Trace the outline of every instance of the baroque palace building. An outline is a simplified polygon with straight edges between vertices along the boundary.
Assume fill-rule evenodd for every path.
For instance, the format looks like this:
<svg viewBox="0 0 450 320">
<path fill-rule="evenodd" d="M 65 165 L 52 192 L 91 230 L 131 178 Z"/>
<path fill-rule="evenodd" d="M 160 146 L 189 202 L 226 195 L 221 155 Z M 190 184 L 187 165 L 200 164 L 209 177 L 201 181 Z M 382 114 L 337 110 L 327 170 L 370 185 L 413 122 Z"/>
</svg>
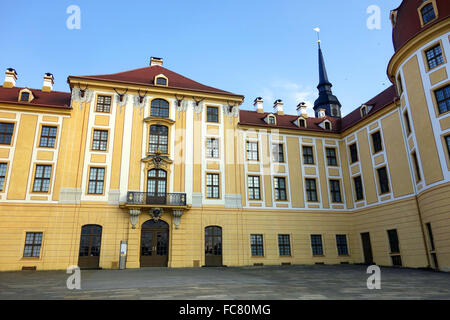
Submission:
<svg viewBox="0 0 450 320">
<path fill-rule="evenodd" d="M 314 105 L 315 117 L 307 116 L 305 103 L 299 103 L 297 116 L 284 114 L 282 100 L 275 101 L 272 112 L 264 111 L 262 98 L 255 98 L 253 111 L 239 110 L 245 97 L 198 83 L 163 67 L 162 59 L 152 58 L 149 67 L 112 74 L 68 77 L 70 93 L 53 91 L 53 75 L 46 72 L 41 90 L 17 87 L 18 72 L 9 67 L 0 90 L 0 270 L 63 269 L 76 264 L 84 268 L 136 268 L 150 266 L 180 267 L 366 263 L 387 266 L 421 267 L 450 271 L 450 87 L 449 83 L 450 33 L 450 2 L 446 0 L 407 0 L 391 13 L 394 53 L 386 72 L 394 84 L 342 118 L 340 101 L 333 95 L 319 42 L 319 95 Z"/>
</svg>

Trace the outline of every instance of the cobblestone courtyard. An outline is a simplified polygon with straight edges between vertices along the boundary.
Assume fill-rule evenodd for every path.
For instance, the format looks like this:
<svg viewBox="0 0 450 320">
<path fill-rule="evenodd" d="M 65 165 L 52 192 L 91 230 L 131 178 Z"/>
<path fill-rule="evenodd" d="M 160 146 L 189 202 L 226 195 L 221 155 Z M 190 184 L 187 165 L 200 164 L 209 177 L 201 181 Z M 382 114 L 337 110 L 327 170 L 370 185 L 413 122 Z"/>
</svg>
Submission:
<svg viewBox="0 0 450 320">
<path fill-rule="evenodd" d="M 224 268 L 198 268 L 180 269 L 152 268 L 121 270 L 81 270 L 81 290 L 69 290 L 66 286 L 67 277 L 71 276 L 64 271 L 25 271 L 0 273 L 0 299 L 131 299 L 176 300 L 242 299 L 259 300 L 292 299 L 450 299 L 450 273 L 410 269 L 381 268 L 381 290 L 368 290 L 366 284 L 368 275 L 365 266 L 350 265 L 329 266 L 318 266 L 252 267 Z"/>
</svg>

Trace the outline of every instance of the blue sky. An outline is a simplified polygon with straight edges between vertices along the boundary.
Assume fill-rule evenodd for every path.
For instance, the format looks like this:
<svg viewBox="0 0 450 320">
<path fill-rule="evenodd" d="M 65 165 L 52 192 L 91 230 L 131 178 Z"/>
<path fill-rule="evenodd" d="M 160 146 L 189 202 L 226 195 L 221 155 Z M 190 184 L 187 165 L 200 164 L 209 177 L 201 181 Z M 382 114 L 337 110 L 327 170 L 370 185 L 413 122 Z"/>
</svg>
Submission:
<svg viewBox="0 0 450 320">
<path fill-rule="evenodd" d="M 149 56 L 164 57 L 164 67 L 205 84 L 246 96 L 242 109 L 251 109 L 255 96 L 265 97 L 264 109 L 271 112 L 273 103 L 277 99 L 284 100 L 286 113 L 295 114 L 296 105 L 302 101 L 313 103 L 317 96 L 318 71 L 316 34 L 313 28 L 320 27 L 322 46 L 329 78 L 333 84 L 333 91 L 343 106 L 342 113 L 346 114 L 389 86 L 386 69 L 393 52 L 389 12 L 400 4 L 401 0 L 326 0 L 318 1 L 290 0 L 164 1 L 102 1 L 98 0 L 15 1 L 0 2 L 0 35 L 2 42 L 0 53 L 0 71 L 12 66 L 19 74 L 18 86 L 41 88 L 44 72 L 52 72 L 55 77 L 55 90 L 70 91 L 66 81 L 68 75 L 87 75 L 113 73 L 148 66 Z M 71 5 L 78 5 L 81 10 L 81 30 L 70 30 L 66 27 L 67 9 Z M 366 10 L 372 4 L 381 8 L 381 30 L 369 30 L 366 25 L 369 15 Z"/>
</svg>

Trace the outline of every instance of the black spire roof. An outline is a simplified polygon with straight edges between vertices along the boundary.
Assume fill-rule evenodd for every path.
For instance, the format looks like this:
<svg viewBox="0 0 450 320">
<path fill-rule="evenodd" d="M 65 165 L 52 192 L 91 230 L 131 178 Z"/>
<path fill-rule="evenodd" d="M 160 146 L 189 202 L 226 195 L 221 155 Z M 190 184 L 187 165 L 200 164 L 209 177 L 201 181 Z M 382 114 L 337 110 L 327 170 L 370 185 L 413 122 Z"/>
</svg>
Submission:
<svg viewBox="0 0 450 320">
<path fill-rule="evenodd" d="M 327 115 L 331 116 L 340 116 L 340 111 L 338 115 L 332 114 L 331 109 L 331 105 L 334 105 L 340 107 L 342 106 L 336 96 L 333 95 L 331 89 L 332 85 L 328 78 L 322 51 L 320 45 L 320 41 L 318 44 L 319 72 L 319 83 L 317 87 L 319 91 L 319 95 L 318 99 L 314 102 L 314 108 L 317 117 L 318 109 L 324 109 L 327 111 Z"/>
</svg>

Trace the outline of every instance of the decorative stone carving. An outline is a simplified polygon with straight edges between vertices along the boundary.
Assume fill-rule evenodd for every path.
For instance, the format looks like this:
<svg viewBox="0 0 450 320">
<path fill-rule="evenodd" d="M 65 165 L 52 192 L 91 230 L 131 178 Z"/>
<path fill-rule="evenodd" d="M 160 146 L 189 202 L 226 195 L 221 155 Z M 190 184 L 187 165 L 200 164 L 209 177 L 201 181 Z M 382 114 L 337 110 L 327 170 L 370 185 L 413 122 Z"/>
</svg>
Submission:
<svg viewBox="0 0 450 320">
<path fill-rule="evenodd" d="M 141 99 L 139 95 L 133 95 L 134 103 L 135 106 L 143 109 L 146 105 L 148 101 L 149 97 L 144 97 L 141 103 Z"/>
<path fill-rule="evenodd" d="M 199 114 L 203 111 L 203 107 L 204 103 L 202 102 L 197 102 L 199 103 L 193 102 L 193 109 L 194 113 Z"/>
<path fill-rule="evenodd" d="M 158 149 L 155 153 L 150 155 L 143 159 L 142 160 L 145 164 L 146 171 L 155 168 L 157 169 L 162 168 L 167 168 L 173 161 L 166 156 L 162 156 L 160 150 Z"/>
<path fill-rule="evenodd" d="M 72 100 L 79 102 L 91 102 L 93 95 L 93 91 L 91 90 L 83 90 L 84 91 L 84 95 L 82 97 L 82 91 L 81 89 L 77 88 L 73 88 L 72 91 Z"/>
<path fill-rule="evenodd" d="M 182 210 L 173 210 L 172 212 L 174 219 L 175 229 L 178 229 L 179 227 L 180 222 L 181 218 L 182 214 L 183 216 L 184 211 Z"/>
<path fill-rule="evenodd" d="M 128 94 L 124 94 L 123 97 L 122 101 L 120 101 L 120 97 L 119 94 L 115 94 L 115 99 L 117 106 L 122 107 L 126 106 L 126 105 L 128 101 L 129 96 Z"/>
<path fill-rule="evenodd" d="M 132 225 L 132 229 L 135 229 L 138 222 L 139 215 L 141 214 L 141 210 L 140 209 L 136 209 L 132 208 L 134 209 L 129 209 L 130 219 L 130 221 Z"/>
<path fill-rule="evenodd" d="M 161 217 L 163 214 L 163 209 L 161 208 L 151 208 L 149 212 L 150 216 L 154 221 L 158 221 Z"/>
</svg>

